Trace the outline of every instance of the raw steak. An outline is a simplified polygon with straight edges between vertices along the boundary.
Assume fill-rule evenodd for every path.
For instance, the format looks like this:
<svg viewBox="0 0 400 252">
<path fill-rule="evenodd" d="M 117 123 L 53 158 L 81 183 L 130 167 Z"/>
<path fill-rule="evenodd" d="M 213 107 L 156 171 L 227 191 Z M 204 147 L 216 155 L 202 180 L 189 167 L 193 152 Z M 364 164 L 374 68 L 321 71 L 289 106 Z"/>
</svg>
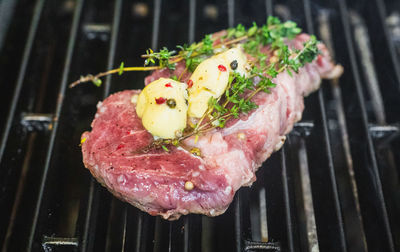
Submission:
<svg viewBox="0 0 400 252">
<path fill-rule="evenodd" d="M 83 133 L 82 138 L 87 140 L 82 144 L 83 162 L 97 180 L 117 197 L 153 215 L 159 215 L 170 220 L 178 219 L 182 214 L 197 213 L 213 216 L 221 214 L 225 211 L 233 199 L 235 192 L 242 186 L 250 186 L 256 179 L 255 172 L 270 155 L 281 147 L 285 140 L 285 136 L 292 128 L 295 122 L 300 120 L 304 106 L 303 97 L 318 89 L 322 78 L 335 78 L 341 75 L 342 67 L 333 64 L 324 45 L 318 44 L 322 54 L 313 62 L 303 67 L 299 72 L 291 77 L 284 71 L 273 80 L 277 85 L 270 94 L 260 92 L 252 99 L 259 107 L 249 114 L 228 122 L 225 128 L 214 130 L 202 135 L 196 144 L 193 137 L 185 140 L 184 145 L 197 148 L 201 149 L 201 158 L 180 147 L 169 147 L 169 153 L 161 149 L 144 153 L 140 151 L 153 141 L 152 135 L 145 130 L 135 111 L 135 104 L 131 103 L 131 97 L 141 90 L 127 90 L 112 95 L 98 104 L 98 109 L 92 124 L 92 131 Z M 166 69 L 156 71 L 146 78 L 146 84 L 158 78 L 181 74 L 185 65 L 181 62 L 173 73 Z M 287 43 L 300 49 L 309 36 L 304 33 Z M 194 189 L 189 191 L 183 187 L 188 180 L 194 184 Z M 190 76 L 186 74 L 183 80 L 187 80 Z"/>
</svg>

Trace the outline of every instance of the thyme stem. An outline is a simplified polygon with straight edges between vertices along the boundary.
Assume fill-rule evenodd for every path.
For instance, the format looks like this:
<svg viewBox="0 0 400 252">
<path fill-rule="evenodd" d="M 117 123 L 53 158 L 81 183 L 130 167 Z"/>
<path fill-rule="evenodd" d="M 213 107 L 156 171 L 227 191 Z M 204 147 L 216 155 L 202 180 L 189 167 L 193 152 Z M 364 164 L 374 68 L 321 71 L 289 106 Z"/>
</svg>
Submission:
<svg viewBox="0 0 400 252">
<path fill-rule="evenodd" d="M 74 82 L 69 85 L 69 88 L 72 88 L 79 84 L 86 82 L 94 81 L 95 80 L 105 76 L 117 73 L 118 73 L 122 70 L 119 68 L 118 69 L 114 69 L 104 72 L 99 73 L 95 75 L 89 75 L 82 77 L 78 80 Z M 158 66 L 151 66 L 149 67 L 124 67 L 123 70 L 128 72 L 131 71 L 150 71 L 160 69 L 160 67 Z"/>
<path fill-rule="evenodd" d="M 184 74 L 187 72 L 188 68 L 189 67 L 185 67 L 184 72 L 183 70 L 178 79 L 178 81 L 180 81 Z"/>
<path fill-rule="evenodd" d="M 147 71 L 158 70 L 164 67 L 158 66 L 145 66 L 143 67 L 126 67 L 117 69 L 113 69 L 108 71 L 99 73 L 95 75 L 87 75 L 74 82 L 69 85 L 69 88 L 73 88 L 79 84 L 86 82 L 91 82 L 105 76 L 112 74 L 119 73 L 123 69 L 124 72 L 135 71 Z M 216 45 L 215 48 L 220 48 L 223 46 L 227 46 L 235 44 L 247 39 L 249 37 L 246 35 L 235 39 L 229 40 L 223 43 Z M 169 57 L 168 64 L 174 64 L 179 62 L 185 59 L 185 55 L 180 54 Z M 149 58 L 154 57 L 155 53 L 150 54 L 144 54 L 140 56 L 143 58 Z M 193 58 L 202 54 L 195 51 L 188 58 Z M 196 49 L 202 46 L 204 42 L 198 42 L 194 48 Z M 180 80 L 186 69 L 181 75 L 178 80 Z M 213 43 L 216 38 L 213 39 Z"/>
</svg>

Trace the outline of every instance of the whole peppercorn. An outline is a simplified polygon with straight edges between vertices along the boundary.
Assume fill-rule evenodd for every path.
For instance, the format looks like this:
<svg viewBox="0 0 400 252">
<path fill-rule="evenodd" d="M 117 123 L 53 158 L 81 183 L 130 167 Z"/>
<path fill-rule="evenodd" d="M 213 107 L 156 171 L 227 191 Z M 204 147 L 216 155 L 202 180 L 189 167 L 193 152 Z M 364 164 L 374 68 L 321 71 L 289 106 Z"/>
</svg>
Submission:
<svg viewBox="0 0 400 252">
<path fill-rule="evenodd" d="M 231 69 L 233 70 L 237 69 L 238 65 L 238 64 L 237 60 L 233 60 L 230 64 Z"/>
<path fill-rule="evenodd" d="M 175 108 L 176 107 L 176 103 L 175 99 L 171 98 L 172 99 L 168 99 L 166 103 L 167 103 L 167 105 L 171 108 Z"/>
</svg>

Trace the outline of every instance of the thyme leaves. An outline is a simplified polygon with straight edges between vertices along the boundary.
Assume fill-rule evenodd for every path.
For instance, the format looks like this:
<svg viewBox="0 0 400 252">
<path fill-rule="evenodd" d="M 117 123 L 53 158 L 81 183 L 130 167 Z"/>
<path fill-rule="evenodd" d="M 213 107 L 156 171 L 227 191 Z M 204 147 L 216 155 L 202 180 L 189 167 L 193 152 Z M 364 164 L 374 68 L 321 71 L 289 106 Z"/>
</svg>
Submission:
<svg viewBox="0 0 400 252">
<path fill-rule="evenodd" d="M 138 67 L 125 67 L 123 63 L 116 69 L 94 75 L 85 75 L 70 85 L 72 87 L 84 82 L 93 82 L 97 87 L 101 85 L 101 77 L 112 74 L 122 74 L 129 71 L 148 71 L 166 68 L 174 70 L 178 62 L 185 60 L 185 71 L 193 72 L 202 61 L 213 55 L 224 51 L 238 44 L 242 46 L 245 52 L 253 58 L 252 66 L 247 76 L 241 75 L 234 71 L 236 67 L 231 65 L 232 72 L 229 77 L 229 83 L 223 95 L 217 98 L 211 97 L 208 103 L 208 108 L 203 117 L 199 119 L 195 125 L 188 126 L 177 139 L 161 139 L 154 141 L 153 147 L 159 147 L 165 150 L 168 145 L 178 146 L 181 141 L 195 135 L 197 140 L 199 135 L 215 128 L 223 128 L 230 118 L 237 118 L 243 113 L 248 113 L 259 107 L 252 99 L 257 93 L 262 92 L 270 93 L 275 86 L 274 79 L 281 73 L 285 71 L 290 75 L 298 72 L 300 68 L 314 60 L 320 52 L 317 47 L 318 42 L 315 36 L 310 36 L 309 40 L 304 43 L 301 50 L 289 47 L 288 42 L 302 32 L 295 22 L 290 21 L 282 22 L 277 17 L 269 17 L 264 25 L 258 26 L 255 22 L 247 29 L 241 24 L 229 29 L 222 35 L 206 35 L 200 42 L 178 46 L 176 50 L 170 50 L 165 47 L 158 51 L 148 49 L 144 55 L 144 66 Z M 172 76 L 173 79 L 180 80 L 183 74 L 179 76 Z M 265 53 L 265 48 L 269 48 L 269 53 Z"/>
</svg>

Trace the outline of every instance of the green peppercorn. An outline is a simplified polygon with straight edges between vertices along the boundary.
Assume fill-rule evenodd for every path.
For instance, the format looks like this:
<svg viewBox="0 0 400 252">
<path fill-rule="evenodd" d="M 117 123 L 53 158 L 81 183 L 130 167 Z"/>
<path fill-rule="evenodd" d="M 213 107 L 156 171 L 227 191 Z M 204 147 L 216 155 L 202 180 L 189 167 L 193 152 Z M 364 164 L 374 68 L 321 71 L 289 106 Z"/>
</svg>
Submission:
<svg viewBox="0 0 400 252">
<path fill-rule="evenodd" d="M 171 108 L 175 108 L 176 107 L 176 103 L 175 99 L 172 98 L 167 100 L 167 105 Z"/>
</svg>

